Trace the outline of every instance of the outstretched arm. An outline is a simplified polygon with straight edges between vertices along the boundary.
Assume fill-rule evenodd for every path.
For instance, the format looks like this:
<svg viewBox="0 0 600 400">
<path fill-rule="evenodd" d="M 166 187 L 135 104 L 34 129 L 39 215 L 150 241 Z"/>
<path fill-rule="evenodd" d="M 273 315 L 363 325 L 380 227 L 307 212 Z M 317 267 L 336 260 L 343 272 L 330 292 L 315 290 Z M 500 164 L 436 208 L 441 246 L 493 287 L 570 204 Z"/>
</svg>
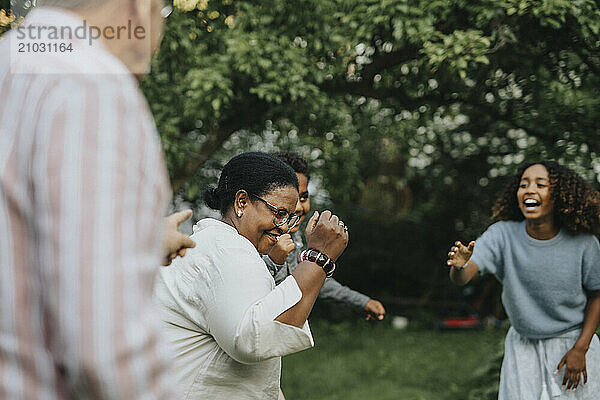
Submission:
<svg viewBox="0 0 600 400">
<path fill-rule="evenodd" d="M 382 320 L 386 313 L 385 309 L 379 301 L 372 299 L 367 296 L 344 285 L 332 278 L 328 278 L 323 285 L 318 297 L 321 300 L 334 302 L 350 307 L 358 312 L 362 313 L 367 312 L 367 319 Z"/>
<path fill-rule="evenodd" d="M 358 311 L 363 311 L 370 298 L 367 296 L 351 289 L 332 278 L 325 279 L 325 281 L 319 293 L 318 298 L 320 300 L 348 306 Z"/>
<path fill-rule="evenodd" d="M 573 346 L 563 357 L 558 365 L 556 373 L 565 367 L 565 370 L 562 384 L 568 391 L 572 389 L 575 390 L 583 377 L 584 384 L 587 383 L 587 374 L 585 357 L 594 334 L 600 322 L 600 291 L 589 291 L 587 294 L 588 300 L 586 308 L 582 332 L 578 339 Z"/>
</svg>

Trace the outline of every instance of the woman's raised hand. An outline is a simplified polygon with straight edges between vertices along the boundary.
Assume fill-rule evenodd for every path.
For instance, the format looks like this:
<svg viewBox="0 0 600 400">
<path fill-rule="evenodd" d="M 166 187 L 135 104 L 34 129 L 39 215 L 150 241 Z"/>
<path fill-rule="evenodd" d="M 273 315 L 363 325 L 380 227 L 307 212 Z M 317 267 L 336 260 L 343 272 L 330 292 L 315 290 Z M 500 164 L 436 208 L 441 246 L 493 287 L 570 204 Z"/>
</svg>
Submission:
<svg viewBox="0 0 600 400">
<path fill-rule="evenodd" d="M 337 216 L 327 210 L 320 213 L 316 211 L 308 222 L 305 233 L 307 240 L 307 247 L 317 250 L 326 255 L 334 261 L 339 257 L 346 247 L 348 240 L 348 229 L 345 225 Z"/>
<path fill-rule="evenodd" d="M 472 255 L 475 243 L 474 241 L 469 242 L 468 246 L 463 245 L 461 241 L 456 241 L 454 245 L 450 249 L 448 255 L 447 266 L 464 267 Z"/>
</svg>

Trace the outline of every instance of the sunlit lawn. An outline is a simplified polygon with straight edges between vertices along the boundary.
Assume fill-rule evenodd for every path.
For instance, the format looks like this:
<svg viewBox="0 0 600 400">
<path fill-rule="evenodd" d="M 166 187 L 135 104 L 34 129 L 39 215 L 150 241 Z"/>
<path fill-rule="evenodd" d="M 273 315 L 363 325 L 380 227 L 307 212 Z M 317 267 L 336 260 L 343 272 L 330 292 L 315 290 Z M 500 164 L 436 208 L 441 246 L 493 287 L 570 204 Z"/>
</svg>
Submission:
<svg viewBox="0 0 600 400">
<path fill-rule="evenodd" d="M 334 324 L 315 319 L 311 324 L 316 344 L 314 348 L 283 358 L 282 387 L 287 400 L 354 400 L 412 400 L 465 399 L 474 373 L 483 367 L 498 350 L 505 333 L 505 329 L 443 332 L 424 329 L 393 330 L 389 323 L 372 324 L 367 322 Z"/>
</svg>

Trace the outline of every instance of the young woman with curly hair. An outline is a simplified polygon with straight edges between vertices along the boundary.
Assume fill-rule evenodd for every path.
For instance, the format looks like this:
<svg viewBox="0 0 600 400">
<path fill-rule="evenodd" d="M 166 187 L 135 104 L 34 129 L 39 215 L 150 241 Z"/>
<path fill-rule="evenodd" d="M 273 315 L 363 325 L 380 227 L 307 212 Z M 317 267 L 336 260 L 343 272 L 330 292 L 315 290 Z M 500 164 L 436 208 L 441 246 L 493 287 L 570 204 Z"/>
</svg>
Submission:
<svg viewBox="0 0 600 400">
<path fill-rule="evenodd" d="M 600 245 L 597 237 L 600 217 L 600 194 L 575 172 L 553 161 L 543 161 L 524 165 L 519 169 L 493 207 L 493 216 L 497 222 L 490 226 L 477 241 L 465 245 L 457 241 L 450 249 L 447 263 L 450 267 L 450 278 L 455 284 L 464 285 L 478 274 L 493 273 L 503 285 L 502 300 L 512 326 L 507 334 L 500 383 L 499 400 L 597 399 L 600 392 L 600 344 L 595 332 L 600 321 Z"/>
</svg>

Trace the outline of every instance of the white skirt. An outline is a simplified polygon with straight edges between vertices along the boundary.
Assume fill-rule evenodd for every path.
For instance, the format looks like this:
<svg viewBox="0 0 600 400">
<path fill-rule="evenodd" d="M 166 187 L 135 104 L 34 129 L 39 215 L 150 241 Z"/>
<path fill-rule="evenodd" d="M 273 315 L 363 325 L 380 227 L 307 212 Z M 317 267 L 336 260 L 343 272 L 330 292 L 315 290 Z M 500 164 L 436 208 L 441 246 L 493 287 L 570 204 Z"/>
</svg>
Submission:
<svg viewBox="0 0 600 400">
<path fill-rule="evenodd" d="M 564 372 L 564 368 L 558 373 L 554 373 L 560 361 L 567 351 L 571 349 L 573 345 L 581 334 L 581 330 L 575 330 L 553 338 L 537 340 L 527 338 L 521 335 L 511 327 L 506 337 L 505 344 L 505 352 L 501 372 L 499 395 L 499 400 L 600 400 L 600 343 L 598 337 L 594 335 L 586 354 L 587 384 L 583 386 L 583 378 L 576 390 L 567 392 L 561 388 Z"/>
</svg>

